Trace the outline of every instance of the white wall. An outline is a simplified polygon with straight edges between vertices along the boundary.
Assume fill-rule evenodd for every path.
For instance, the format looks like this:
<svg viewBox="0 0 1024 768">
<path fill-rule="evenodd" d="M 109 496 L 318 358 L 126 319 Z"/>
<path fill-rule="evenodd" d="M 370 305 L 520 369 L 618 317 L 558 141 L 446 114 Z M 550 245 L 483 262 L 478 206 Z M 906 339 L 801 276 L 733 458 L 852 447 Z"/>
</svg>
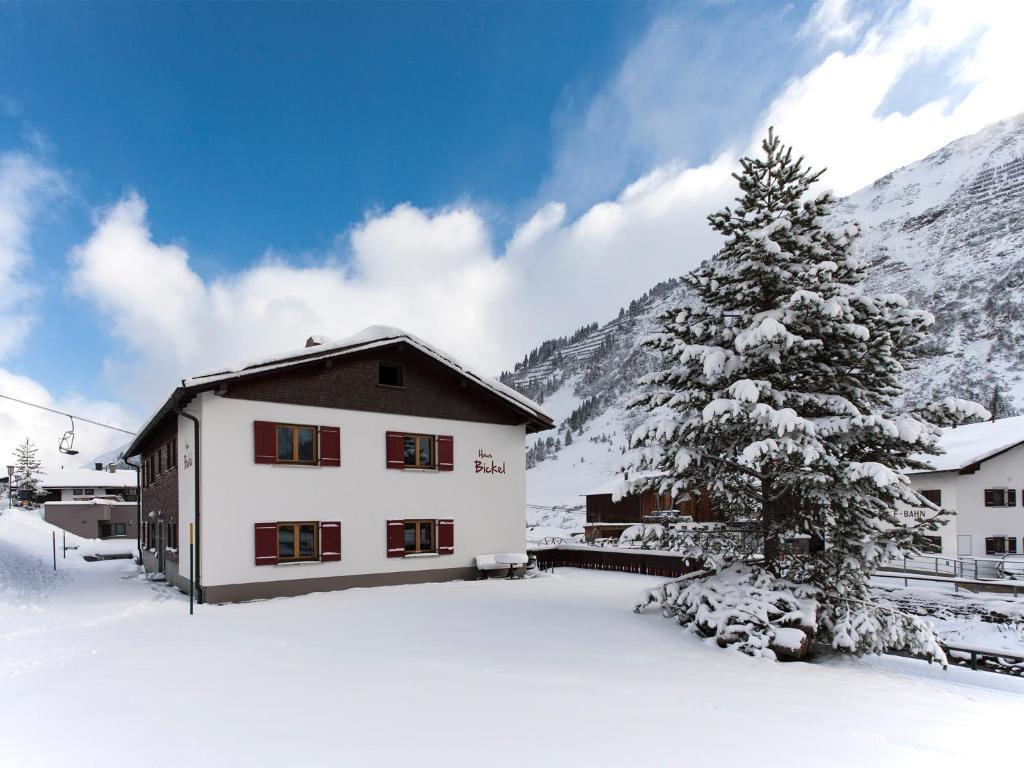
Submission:
<svg viewBox="0 0 1024 768">
<path fill-rule="evenodd" d="M 943 554 L 957 555 L 957 535 L 971 536 L 972 556 L 985 556 L 985 538 L 993 536 L 1013 536 L 1017 538 L 1018 554 L 1022 551 L 1024 530 L 1024 445 L 981 463 L 979 471 L 963 475 L 953 472 L 918 473 L 911 476 L 913 486 L 919 490 L 934 488 L 942 489 L 942 505 L 957 510 L 957 516 L 943 528 Z M 1017 504 L 1013 507 L 985 507 L 984 502 L 984 490 L 995 488 L 1016 488 Z"/>
<path fill-rule="evenodd" d="M 956 510 L 957 506 L 957 492 L 956 473 L 942 472 L 921 474 L 917 473 L 910 475 L 912 485 L 917 491 L 936 490 L 941 491 L 941 504 L 944 508 Z M 955 516 L 949 519 L 936 531 L 925 534 L 931 536 L 940 536 L 942 540 L 942 546 L 941 553 L 945 555 L 956 555 L 957 520 Z M 901 506 L 898 514 L 907 520 L 912 519 L 924 519 L 932 517 L 935 513 L 932 509 L 923 507 L 906 508 Z"/>
<path fill-rule="evenodd" d="M 524 427 L 489 424 L 249 401 L 218 396 L 206 391 L 193 403 L 202 420 L 202 583 L 208 586 L 267 581 L 473 566 L 476 554 L 525 550 L 525 496 Z M 256 567 L 254 563 L 254 523 L 293 520 L 342 521 L 342 561 Z M 258 420 L 341 427 L 341 468 L 255 464 L 253 422 Z M 386 523 L 387 519 L 448 518 L 455 520 L 455 554 L 410 558 L 386 558 Z M 443 472 L 387 469 L 385 465 L 385 432 L 390 430 L 454 436 L 454 472 Z M 191 423 L 179 417 L 179 498 L 182 535 L 192 514 L 191 487 L 194 469 L 184 469 L 184 446 L 191 443 Z M 505 475 L 474 473 L 474 460 L 481 449 L 508 467 Z"/>
</svg>

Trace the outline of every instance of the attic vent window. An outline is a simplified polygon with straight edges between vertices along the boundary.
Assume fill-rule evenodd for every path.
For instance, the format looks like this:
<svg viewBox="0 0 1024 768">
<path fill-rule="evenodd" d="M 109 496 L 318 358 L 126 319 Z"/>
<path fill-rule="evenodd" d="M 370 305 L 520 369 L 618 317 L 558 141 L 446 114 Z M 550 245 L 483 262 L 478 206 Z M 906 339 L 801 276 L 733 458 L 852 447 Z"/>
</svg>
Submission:
<svg viewBox="0 0 1024 768">
<path fill-rule="evenodd" d="M 380 362 L 378 383 L 383 386 L 398 387 L 404 387 L 404 371 L 402 365 L 396 363 Z"/>
</svg>

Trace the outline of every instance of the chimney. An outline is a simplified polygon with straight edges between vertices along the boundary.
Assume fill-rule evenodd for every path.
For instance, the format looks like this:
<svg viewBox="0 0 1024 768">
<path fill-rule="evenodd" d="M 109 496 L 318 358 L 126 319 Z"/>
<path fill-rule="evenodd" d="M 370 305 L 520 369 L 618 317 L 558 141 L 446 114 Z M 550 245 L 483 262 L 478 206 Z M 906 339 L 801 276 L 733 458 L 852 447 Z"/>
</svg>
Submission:
<svg viewBox="0 0 1024 768">
<path fill-rule="evenodd" d="M 104 470 L 104 464 L 100 462 L 95 462 L 94 465 L 95 470 L 100 471 Z"/>
<path fill-rule="evenodd" d="M 317 337 L 311 336 L 305 341 L 305 347 L 308 348 L 320 345 L 321 341 Z"/>
</svg>

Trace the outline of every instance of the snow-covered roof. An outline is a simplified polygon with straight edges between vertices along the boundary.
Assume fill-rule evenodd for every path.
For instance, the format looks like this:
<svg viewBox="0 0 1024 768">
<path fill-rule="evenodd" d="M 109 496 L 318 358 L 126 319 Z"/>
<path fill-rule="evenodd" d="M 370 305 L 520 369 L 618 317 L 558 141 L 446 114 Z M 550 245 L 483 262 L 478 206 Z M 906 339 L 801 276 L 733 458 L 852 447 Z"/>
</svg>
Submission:
<svg viewBox="0 0 1024 768">
<path fill-rule="evenodd" d="M 390 345 L 401 342 L 407 344 L 480 385 L 521 412 L 525 412 L 541 430 L 555 426 L 552 417 L 535 402 L 507 386 L 470 368 L 456 358 L 408 332 L 392 326 L 371 326 L 350 337 L 332 341 L 320 336 L 311 337 L 312 345 L 222 369 L 200 374 L 182 380 L 181 389 L 194 391 L 242 377 L 269 372 L 312 361 L 330 358 Z M 174 394 L 146 422 L 133 442 L 126 450 L 125 456 L 135 455 L 146 434 L 173 406 Z"/>
<path fill-rule="evenodd" d="M 945 430 L 938 444 L 945 452 L 936 456 L 919 455 L 914 457 L 927 463 L 934 469 L 918 471 L 957 471 L 991 457 L 1017 445 L 1024 443 L 1024 416 L 1019 416 L 965 425 Z"/>
<path fill-rule="evenodd" d="M 536 403 L 513 389 L 473 370 L 451 355 L 437 348 L 418 337 L 400 328 L 389 326 L 369 326 L 356 334 L 339 340 L 331 340 L 318 336 L 312 337 L 315 345 L 251 361 L 237 366 L 197 375 L 183 381 L 184 386 L 188 387 L 212 383 L 233 378 L 239 375 L 267 371 L 302 361 L 336 356 L 392 344 L 401 341 L 410 344 L 429 356 L 469 377 L 501 397 L 535 414 L 543 420 L 552 421 L 551 417 Z"/>
<path fill-rule="evenodd" d="M 134 470 L 117 470 L 113 472 L 84 468 L 46 470 L 46 474 L 40 477 L 40 486 L 44 488 L 95 488 L 136 487 L 136 474 Z"/>
</svg>

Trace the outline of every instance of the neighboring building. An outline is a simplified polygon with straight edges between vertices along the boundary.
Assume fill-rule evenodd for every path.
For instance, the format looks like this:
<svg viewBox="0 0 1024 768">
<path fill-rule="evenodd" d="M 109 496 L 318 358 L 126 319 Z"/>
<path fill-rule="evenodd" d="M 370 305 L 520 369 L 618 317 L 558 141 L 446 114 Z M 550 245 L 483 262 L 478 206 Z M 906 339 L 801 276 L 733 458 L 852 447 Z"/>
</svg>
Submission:
<svg viewBox="0 0 1024 768">
<path fill-rule="evenodd" d="M 946 451 L 943 455 L 923 457 L 935 470 L 914 472 L 910 475 L 913 487 L 934 503 L 956 511 L 956 515 L 932 537 L 934 551 L 951 556 L 995 556 L 1024 553 L 1024 416 L 966 425 L 946 431 L 938 443 Z M 903 508 L 905 517 L 923 518 L 931 514 L 931 510 L 923 508 Z"/>
<path fill-rule="evenodd" d="M 80 537 L 105 539 L 116 538 L 136 539 L 137 534 L 137 524 L 138 506 L 136 502 L 125 502 L 98 498 L 91 501 L 47 502 L 43 505 L 44 511 L 44 520 Z"/>
<path fill-rule="evenodd" d="M 416 337 L 395 328 L 374 327 L 340 343 L 309 339 L 306 348 L 240 367 L 185 379 L 139 433 L 125 455 L 142 457 L 143 562 L 149 571 L 162 571 L 173 584 L 188 589 L 188 523 L 196 523 L 196 584 L 206 602 L 223 602 L 365 586 L 475 577 L 477 555 L 525 551 L 525 435 L 553 427 L 553 421 L 535 403 L 493 380 L 480 376 Z"/>
<path fill-rule="evenodd" d="M 108 470 L 98 463 L 94 469 L 80 468 L 49 470 L 40 479 L 45 520 L 83 538 L 136 538 L 138 529 L 137 476 L 134 470 Z"/>
<path fill-rule="evenodd" d="M 39 487 L 45 494 L 41 499 L 48 502 L 59 501 L 67 502 L 76 501 L 90 501 L 94 499 L 106 499 L 116 501 L 136 501 L 137 476 L 135 471 L 119 469 L 111 470 L 106 469 L 103 464 L 96 464 L 93 469 L 85 468 L 76 468 L 49 470 L 40 477 Z"/>
<path fill-rule="evenodd" d="M 661 522 L 674 519 L 689 518 L 698 523 L 712 522 L 716 520 L 709 498 L 704 494 L 685 500 L 674 501 L 670 495 L 649 491 L 624 497 L 617 501 L 612 500 L 617 487 L 621 482 L 621 478 L 615 478 L 585 495 L 586 509 L 585 539 L 589 542 L 602 538 L 618 537 L 630 526 L 640 523 Z"/>
</svg>

